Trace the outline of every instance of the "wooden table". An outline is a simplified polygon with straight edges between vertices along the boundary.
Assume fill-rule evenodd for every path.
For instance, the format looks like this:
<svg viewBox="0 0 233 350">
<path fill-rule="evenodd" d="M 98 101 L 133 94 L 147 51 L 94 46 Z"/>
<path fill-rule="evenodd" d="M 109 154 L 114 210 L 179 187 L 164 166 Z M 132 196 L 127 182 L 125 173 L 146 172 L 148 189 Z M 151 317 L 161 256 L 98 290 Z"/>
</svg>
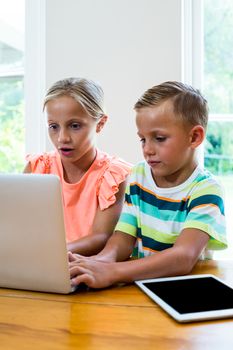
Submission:
<svg viewBox="0 0 233 350">
<path fill-rule="evenodd" d="M 171 318 L 134 285 L 119 286 L 99 291 L 86 291 L 78 292 L 72 295 L 61 295 L 4 289 L 0 289 L 0 350 L 14 349 L 21 350 L 28 349 L 32 350 L 57 349 L 88 349 L 109 350 L 114 349 L 125 350 L 130 349 L 183 350 L 203 350 L 207 349 L 216 350 L 233 349 L 233 319 L 218 320 L 184 324 L 179 324 Z M 192 273 L 212 273 L 224 279 L 233 285 L 233 261 L 203 261 L 198 264 Z"/>
</svg>

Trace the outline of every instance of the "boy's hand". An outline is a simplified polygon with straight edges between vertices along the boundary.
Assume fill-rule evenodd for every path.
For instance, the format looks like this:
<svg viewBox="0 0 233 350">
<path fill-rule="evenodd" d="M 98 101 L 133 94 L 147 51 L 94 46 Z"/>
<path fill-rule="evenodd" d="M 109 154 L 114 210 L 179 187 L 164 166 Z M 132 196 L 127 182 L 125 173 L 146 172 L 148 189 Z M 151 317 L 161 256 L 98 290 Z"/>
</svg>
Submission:
<svg viewBox="0 0 233 350">
<path fill-rule="evenodd" d="M 92 259 L 87 259 L 82 257 L 78 257 L 75 261 L 71 261 L 69 265 L 70 270 L 70 274 L 71 280 L 73 285 L 79 285 L 81 282 L 92 288 L 103 288 L 107 287 L 111 285 L 115 282 L 114 277 L 115 276 L 114 269 L 115 263 L 108 263 L 99 261 Z"/>
</svg>

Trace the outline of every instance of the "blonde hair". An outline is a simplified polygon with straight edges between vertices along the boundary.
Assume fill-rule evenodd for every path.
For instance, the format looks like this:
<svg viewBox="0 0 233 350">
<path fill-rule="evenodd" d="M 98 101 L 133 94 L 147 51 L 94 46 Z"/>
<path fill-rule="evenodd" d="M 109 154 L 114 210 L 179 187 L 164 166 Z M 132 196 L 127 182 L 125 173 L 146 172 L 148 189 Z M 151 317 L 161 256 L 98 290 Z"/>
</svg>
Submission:
<svg viewBox="0 0 233 350">
<path fill-rule="evenodd" d="M 135 110 L 139 110 L 142 108 L 155 106 L 166 100 L 171 99 L 173 103 L 174 113 L 182 117 L 184 121 L 189 123 L 192 125 L 201 125 L 206 129 L 208 121 L 208 107 L 206 99 L 201 95 L 200 91 L 186 84 L 180 82 L 172 81 L 168 81 L 153 87 L 147 90 L 139 99 L 136 103 L 134 107 Z"/>
<path fill-rule="evenodd" d="M 51 100 L 64 96 L 68 96 L 74 98 L 74 100 L 81 104 L 82 106 L 91 117 L 95 119 L 99 119 L 105 114 L 104 109 L 104 94 L 102 89 L 100 85 L 93 81 L 88 79 L 82 78 L 75 78 L 73 77 L 61 80 L 60 80 L 53 84 L 48 90 L 45 96 L 43 108 L 44 109 L 47 103 Z"/>
</svg>

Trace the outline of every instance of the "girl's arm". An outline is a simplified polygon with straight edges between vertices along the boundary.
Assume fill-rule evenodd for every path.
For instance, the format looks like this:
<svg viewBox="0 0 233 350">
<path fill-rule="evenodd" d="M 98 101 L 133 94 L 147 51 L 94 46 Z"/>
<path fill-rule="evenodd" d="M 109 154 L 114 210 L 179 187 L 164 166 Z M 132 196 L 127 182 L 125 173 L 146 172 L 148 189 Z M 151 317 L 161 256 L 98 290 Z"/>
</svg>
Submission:
<svg viewBox="0 0 233 350">
<path fill-rule="evenodd" d="M 32 171 L 31 170 L 31 166 L 29 162 L 28 162 L 25 167 L 23 171 L 23 173 L 31 173 Z"/>
<path fill-rule="evenodd" d="M 125 282 L 127 283 L 142 279 L 180 275 L 182 275 L 190 273 L 204 248 L 206 247 L 209 237 L 206 233 L 200 230 L 191 228 L 183 230 L 173 247 L 164 250 L 147 257 L 140 259 L 121 262 L 113 262 L 109 263 L 93 260 L 83 260 L 81 259 L 70 263 L 70 273 L 74 285 L 77 285 L 82 282 L 93 288 L 103 288 L 119 282 Z M 118 248 L 114 248 L 114 252 L 118 251 Z"/>
<path fill-rule="evenodd" d="M 68 243 L 67 248 L 73 253 L 77 253 L 86 256 L 94 255 L 101 251 L 104 247 L 107 241 L 112 234 L 119 218 L 122 208 L 124 200 L 124 195 L 126 184 L 126 180 L 119 185 L 119 190 L 116 194 L 116 199 L 115 203 L 108 208 L 102 211 L 98 209 L 94 220 L 93 227 L 93 233 L 87 236 L 72 242 Z"/>
</svg>

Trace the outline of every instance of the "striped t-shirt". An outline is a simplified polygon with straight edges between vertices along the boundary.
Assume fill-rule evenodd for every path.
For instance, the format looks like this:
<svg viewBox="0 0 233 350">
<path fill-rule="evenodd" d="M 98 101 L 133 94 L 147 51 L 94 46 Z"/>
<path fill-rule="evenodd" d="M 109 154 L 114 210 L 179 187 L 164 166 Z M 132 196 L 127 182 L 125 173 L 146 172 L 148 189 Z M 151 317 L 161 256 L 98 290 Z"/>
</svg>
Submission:
<svg viewBox="0 0 233 350">
<path fill-rule="evenodd" d="M 192 228 L 199 229 L 207 233 L 210 237 L 207 248 L 209 250 L 223 249 L 227 247 L 224 210 L 223 193 L 222 188 L 211 173 L 199 167 L 197 167 L 190 177 L 182 184 L 171 188 L 161 188 L 157 187 L 153 179 L 149 165 L 145 162 L 141 162 L 133 168 L 126 191 L 125 198 L 125 202 L 121 216 L 115 230 L 124 232 L 137 238 L 137 243 L 133 256 L 144 257 L 158 251 L 163 250 L 172 246 L 183 229 L 188 228 Z"/>
</svg>

